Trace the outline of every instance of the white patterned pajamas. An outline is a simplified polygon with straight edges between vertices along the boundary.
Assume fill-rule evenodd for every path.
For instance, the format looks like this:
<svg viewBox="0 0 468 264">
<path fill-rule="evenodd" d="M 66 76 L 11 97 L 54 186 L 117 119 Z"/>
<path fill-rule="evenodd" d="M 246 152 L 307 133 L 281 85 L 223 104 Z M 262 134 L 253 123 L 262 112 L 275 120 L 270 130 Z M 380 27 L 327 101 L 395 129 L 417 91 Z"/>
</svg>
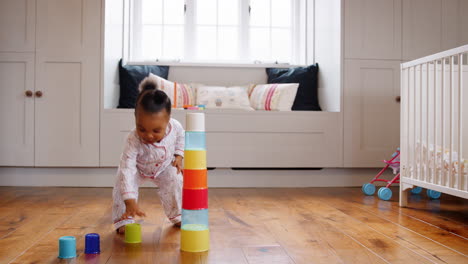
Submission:
<svg viewBox="0 0 468 264">
<path fill-rule="evenodd" d="M 142 142 L 139 138 L 135 130 L 132 130 L 128 137 L 122 154 L 115 185 L 113 192 L 113 218 L 115 230 L 128 223 L 133 223 L 134 219 L 121 219 L 126 209 L 124 201 L 130 199 L 138 200 L 138 188 L 144 181 L 148 181 L 152 182 L 160 188 L 157 191 L 165 213 L 171 222 L 176 223 L 181 222 L 181 205 L 183 178 L 181 173 L 177 173 L 177 168 L 171 165 L 175 155 L 183 156 L 184 142 L 184 131 L 181 125 L 178 121 L 171 119 L 166 130 L 166 135 L 160 143 L 147 144 Z"/>
</svg>

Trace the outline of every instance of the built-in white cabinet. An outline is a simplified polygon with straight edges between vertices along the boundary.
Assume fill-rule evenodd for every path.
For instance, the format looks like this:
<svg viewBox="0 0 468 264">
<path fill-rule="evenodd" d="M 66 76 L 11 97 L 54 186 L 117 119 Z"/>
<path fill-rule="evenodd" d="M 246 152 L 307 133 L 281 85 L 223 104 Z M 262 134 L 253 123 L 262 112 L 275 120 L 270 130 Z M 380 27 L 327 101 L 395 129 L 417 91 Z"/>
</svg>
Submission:
<svg viewBox="0 0 468 264">
<path fill-rule="evenodd" d="M 344 167 L 378 167 L 382 166 L 382 160 L 390 157 L 393 152 L 399 145 L 399 127 L 400 105 L 396 100 L 400 92 L 400 61 L 368 60 L 345 60 L 344 71 L 344 125 L 345 129 L 344 138 Z"/>
<path fill-rule="evenodd" d="M 407 61 L 466 44 L 468 44 L 468 1 L 464 0 L 344 0 L 344 43 L 345 59 L 382 59 L 403 60 Z"/>
<path fill-rule="evenodd" d="M 403 60 L 410 60 L 429 55 L 441 51 L 442 49 L 441 42 L 442 44 L 442 4 L 443 0 L 403 0 Z"/>
<path fill-rule="evenodd" d="M 35 105 L 36 124 L 35 129 L 36 142 L 35 147 L 35 166 L 99 166 L 99 132 L 100 76 L 101 2 L 94 0 L 37 0 L 36 72 L 36 91 L 42 92 L 42 97 L 36 98 Z"/>
<path fill-rule="evenodd" d="M 401 35 L 402 11 L 401 0 L 344 0 L 344 16 L 345 58 L 370 59 L 395 59 L 400 60 L 401 56 Z"/>
<path fill-rule="evenodd" d="M 443 50 L 448 50 L 460 46 L 468 44 L 468 1 L 464 0 L 444 0 L 442 7 L 442 41 L 441 45 Z"/>
<path fill-rule="evenodd" d="M 0 120 L 1 124 L 0 129 L 0 165 L 7 166 L 34 166 L 34 65 L 34 53 L 0 53 Z"/>
<path fill-rule="evenodd" d="M 101 2 L 93 0 L 58 0 L 16 1 L 1 1 L 0 14 L 6 14 L 7 18 L 0 18 L 10 23 L 0 25 L 2 34 L 10 32 L 13 36 L 12 40 L 6 41 L 3 37 L 0 41 L 0 51 L 11 50 L 11 53 L 0 53 L 0 98 L 1 110 L 0 166 L 99 166 L 99 133 L 101 54 Z M 33 40 L 29 40 L 29 27 L 24 28 L 25 24 L 29 25 L 29 19 L 33 20 Z M 15 12 L 19 17 L 23 14 L 22 23 L 14 16 L 9 17 L 8 12 Z M 19 32 L 23 38 L 19 38 L 13 32 Z M 25 52 L 31 48 L 34 52 Z"/>
<path fill-rule="evenodd" d="M 434 53 L 464 45 L 468 43 L 468 2 L 465 0 L 403 0 L 403 60 L 410 60 L 429 55 Z"/>
<path fill-rule="evenodd" d="M 36 0 L 2 0 L 0 3 L 0 52 L 33 52 L 35 48 L 35 44 Z"/>
</svg>

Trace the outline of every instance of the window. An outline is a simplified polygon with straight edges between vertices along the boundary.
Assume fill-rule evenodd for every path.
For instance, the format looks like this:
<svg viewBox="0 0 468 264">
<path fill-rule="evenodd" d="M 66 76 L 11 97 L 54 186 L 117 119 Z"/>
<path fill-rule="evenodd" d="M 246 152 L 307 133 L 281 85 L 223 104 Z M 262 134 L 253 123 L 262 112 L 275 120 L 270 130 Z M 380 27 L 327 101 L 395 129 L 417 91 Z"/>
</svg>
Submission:
<svg viewBox="0 0 468 264">
<path fill-rule="evenodd" d="M 305 42 L 306 22 L 305 16 L 306 0 L 132 0 L 131 4 L 130 61 L 156 61 L 205 62 L 232 63 L 280 63 L 305 64 L 306 46 Z"/>
</svg>

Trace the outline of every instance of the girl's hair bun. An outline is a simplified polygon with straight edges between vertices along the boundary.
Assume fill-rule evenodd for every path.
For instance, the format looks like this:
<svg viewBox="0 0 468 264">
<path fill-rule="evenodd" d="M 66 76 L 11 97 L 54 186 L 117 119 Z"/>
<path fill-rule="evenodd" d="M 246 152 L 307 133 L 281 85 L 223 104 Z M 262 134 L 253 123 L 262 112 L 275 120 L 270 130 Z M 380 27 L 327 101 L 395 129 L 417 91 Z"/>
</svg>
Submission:
<svg viewBox="0 0 468 264">
<path fill-rule="evenodd" d="M 158 89 L 157 78 L 149 76 L 143 79 L 139 86 L 139 93 L 136 100 L 135 114 L 137 113 L 137 109 L 140 109 L 146 112 L 151 113 L 156 113 L 165 110 L 170 116 L 172 104 L 170 99 L 164 91 Z"/>
<path fill-rule="evenodd" d="M 146 77 L 145 80 L 144 78 L 140 84 L 138 89 L 140 93 L 141 93 L 148 90 L 156 90 L 158 89 L 158 85 L 156 80 L 154 79 L 156 78 Z"/>
</svg>

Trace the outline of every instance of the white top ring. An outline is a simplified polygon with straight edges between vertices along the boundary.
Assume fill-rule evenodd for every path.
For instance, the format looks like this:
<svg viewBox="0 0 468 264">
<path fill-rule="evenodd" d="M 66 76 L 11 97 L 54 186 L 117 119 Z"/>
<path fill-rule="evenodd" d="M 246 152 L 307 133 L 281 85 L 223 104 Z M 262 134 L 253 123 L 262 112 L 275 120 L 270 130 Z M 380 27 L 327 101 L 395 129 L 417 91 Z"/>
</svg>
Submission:
<svg viewBox="0 0 468 264">
<path fill-rule="evenodd" d="M 187 113 L 186 118 L 186 131 L 200 132 L 204 132 L 205 130 L 205 114 L 203 113 Z"/>
</svg>

